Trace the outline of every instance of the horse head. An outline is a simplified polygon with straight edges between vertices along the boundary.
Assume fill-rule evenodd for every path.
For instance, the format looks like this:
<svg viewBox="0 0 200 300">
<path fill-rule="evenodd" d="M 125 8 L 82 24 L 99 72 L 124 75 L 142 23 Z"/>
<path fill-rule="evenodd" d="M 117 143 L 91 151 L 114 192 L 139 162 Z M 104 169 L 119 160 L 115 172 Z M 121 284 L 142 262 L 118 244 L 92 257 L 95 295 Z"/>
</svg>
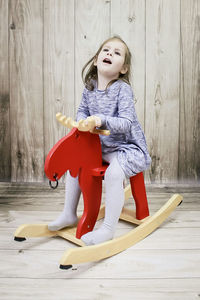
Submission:
<svg viewBox="0 0 200 300">
<path fill-rule="evenodd" d="M 101 166 L 102 162 L 101 148 L 99 136 L 97 134 L 93 134 L 89 132 L 84 132 L 80 131 L 76 128 L 73 128 L 68 135 L 59 140 L 53 147 L 49 152 L 46 158 L 44 167 L 46 176 L 48 177 L 50 181 L 54 181 L 60 179 L 68 169 L 73 177 L 77 176 L 81 168 L 93 168 Z"/>
</svg>

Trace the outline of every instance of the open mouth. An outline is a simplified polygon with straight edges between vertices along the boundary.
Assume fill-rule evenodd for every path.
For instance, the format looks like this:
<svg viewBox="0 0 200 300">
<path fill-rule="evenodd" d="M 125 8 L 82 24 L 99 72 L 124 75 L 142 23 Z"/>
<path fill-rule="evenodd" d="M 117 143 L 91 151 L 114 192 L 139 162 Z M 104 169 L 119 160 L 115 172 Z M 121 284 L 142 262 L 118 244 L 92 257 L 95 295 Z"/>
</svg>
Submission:
<svg viewBox="0 0 200 300">
<path fill-rule="evenodd" d="M 109 58 L 105 58 L 103 61 L 103 62 L 108 64 L 112 64 L 111 60 Z"/>
</svg>

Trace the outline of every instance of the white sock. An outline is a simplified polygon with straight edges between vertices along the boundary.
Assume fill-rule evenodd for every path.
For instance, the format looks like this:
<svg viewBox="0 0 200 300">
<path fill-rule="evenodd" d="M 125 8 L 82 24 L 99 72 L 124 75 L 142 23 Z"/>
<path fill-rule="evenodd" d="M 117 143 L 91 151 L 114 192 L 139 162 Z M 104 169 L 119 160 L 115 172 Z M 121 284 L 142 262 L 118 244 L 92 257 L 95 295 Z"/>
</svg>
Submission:
<svg viewBox="0 0 200 300">
<path fill-rule="evenodd" d="M 48 224 L 48 229 L 51 231 L 56 231 L 66 227 L 72 226 L 77 224 L 78 218 L 75 216 L 65 214 L 64 210 L 58 217 L 55 221 L 52 221 L 52 222 Z"/>
<path fill-rule="evenodd" d="M 104 180 L 105 180 L 106 197 L 105 200 L 105 216 L 103 224 L 101 225 L 99 229 L 93 231 L 86 234 L 81 237 L 81 240 L 87 245 L 93 245 L 101 243 L 113 239 L 114 235 L 120 215 L 123 207 L 124 201 L 124 195 L 123 182 L 125 178 L 125 175 L 123 171 L 118 162 L 117 156 L 117 152 L 107 154 L 103 157 L 106 161 L 110 162 L 110 164 L 106 171 Z"/>
<path fill-rule="evenodd" d="M 114 233 L 115 231 L 112 230 L 108 228 L 103 224 L 102 225 L 99 229 L 89 232 L 81 237 L 81 240 L 87 245 L 93 245 L 105 242 L 109 240 L 113 239 Z"/>
<path fill-rule="evenodd" d="M 64 208 L 62 212 L 55 221 L 52 222 L 48 224 L 48 229 L 51 231 L 56 231 L 66 227 L 75 225 L 76 224 L 78 220 L 77 215 L 77 208 L 80 196 L 81 191 L 79 186 L 78 177 L 75 178 L 71 176 L 69 172 L 68 172 L 66 177 L 65 192 L 65 201 Z"/>
</svg>

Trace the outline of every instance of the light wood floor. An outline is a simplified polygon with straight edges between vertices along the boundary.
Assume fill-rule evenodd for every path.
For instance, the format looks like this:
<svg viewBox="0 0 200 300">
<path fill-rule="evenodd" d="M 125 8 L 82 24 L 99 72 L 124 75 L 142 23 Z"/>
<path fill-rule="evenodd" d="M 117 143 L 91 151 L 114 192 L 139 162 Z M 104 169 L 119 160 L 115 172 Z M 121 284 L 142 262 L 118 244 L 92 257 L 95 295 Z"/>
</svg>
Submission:
<svg viewBox="0 0 200 300">
<path fill-rule="evenodd" d="M 99 300 L 110 299 L 137 299 L 180 300 L 200 299 L 200 188 L 180 186 L 176 187 L 147 187 L 147 191 L 151 214 L 160 208 L 170 197 L 174 193 L 179 192 L 184 197 L 182 205 L 177 208 L 163 225 L 144 240 L 136 245 L 117 255 L 99 262 L 75 265 L 69 270 L 59 270 L 59 261 L 63 253 L 67 248 L 76 246 L 60 238 L 31 238 L 21 243 L 13 240 L 15 229 L 23 223 L 47 223 L 55 218 L 62 209 L 64 198 L 64 187 L 60 186 L 57 190 L 53 191 L 45 184 L 18 184 L 0 183 L 0 299 L 4 300 L 51 299 L 59 300 L 64 299 L 74 300 L 85 299 Z M 118 226 L 117 235 L 123 234 L 133 227 L 129 224 L 120 222 Z M 82 199 L 78 209 L 80 213 L 83 207 Z M 133 204 L 131 199 L 126 203 L 129 207 Z"/>
</svg>

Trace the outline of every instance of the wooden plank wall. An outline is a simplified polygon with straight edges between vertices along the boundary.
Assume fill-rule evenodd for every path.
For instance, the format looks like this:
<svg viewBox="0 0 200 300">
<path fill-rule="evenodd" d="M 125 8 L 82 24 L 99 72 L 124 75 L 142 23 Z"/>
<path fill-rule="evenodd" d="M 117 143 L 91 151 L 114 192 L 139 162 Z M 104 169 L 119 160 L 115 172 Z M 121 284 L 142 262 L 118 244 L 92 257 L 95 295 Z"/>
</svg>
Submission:
<svg viewBox="0 0 200 300">
<path fill-rule="evenodd" d="M 0 3 L 0 63 L 0 179 L 10 180 L 11 176 L 11 158 L 10 135 L 10 101 L 9 80 L 9 67 L 8 44 L 8 33 L 9 35 L 8 26 L 8 3 L 6 0 L 2 0 Z"/>
<path fill-rule="evenodd" d="M 191 1 L 190 5 L 188 5 L 188 1 L 186 0 L 181 1 L 181 21 L 180 44 L 181 51 L 180 56 L 181 67 L 180 90 L 180 113 L 179 140 L 180 138 L 179 147 L 179 162 L 178 177 L 181 179 L 186 177 L 191 180 L 192 179 L 198 180 L 200 176 L 200 150 L 199 152 L 200 144 L 200 1 Z"/>
<path fill-rule="evenodd" d="M 9 22 L 10 26 L 9 37 L 9 49 L 10 101 L 11 155 L 11 179 L 14 181 L 30 181 L 34 179 L 42 180 L 43 176 L 43 167 L 44 155 L 43 150 L 44 146 L 43 109 L 43 30 L 43 4 L 42 0 L 35 1 L 10 1 L 9 10 Z"/>
<path fill-rule="evenodd" d="M 0 0 L 0 166 L 0 181 L 44 181 L 43 167 L 46 154 L 56 141 L 67 132 L 55 121 L 55 115 L 58 110 L 73 118 L 80 102 L 83 85 L 81 79 L 81 70 L 83 66 L 96 51 L 101 43 L 111 35 L 118 34 L 126 41 L 133 55 L 132 76 L 132 83 L 135 95 L 135 104 L 139 119 L 144 129 L 152 161 L 151 169 L 146 172 L 146 181 L 154 183 L 167 183 L 181 181 L 198 181 L 200 177 L 200 67 L 199 62 L 200 44 L 200 4 L 198 0 L 80 0 Z"/>
<path fill-rule="evenodd" d="M 151 181 L 163 181 L 177 178 L 178 166 L 178 147 L 179 125 L 179 68 L 180 64 L 179 60 L 180 50 L 180 1 L 167 0 L 169 1 L 153 1 L 154 5 L 152 5 L 152 1 L 146 1 L 146 108 L 145 125 L 147 141 L 152 159 L 151 170 L 149 174 Z"/>
</svg>

